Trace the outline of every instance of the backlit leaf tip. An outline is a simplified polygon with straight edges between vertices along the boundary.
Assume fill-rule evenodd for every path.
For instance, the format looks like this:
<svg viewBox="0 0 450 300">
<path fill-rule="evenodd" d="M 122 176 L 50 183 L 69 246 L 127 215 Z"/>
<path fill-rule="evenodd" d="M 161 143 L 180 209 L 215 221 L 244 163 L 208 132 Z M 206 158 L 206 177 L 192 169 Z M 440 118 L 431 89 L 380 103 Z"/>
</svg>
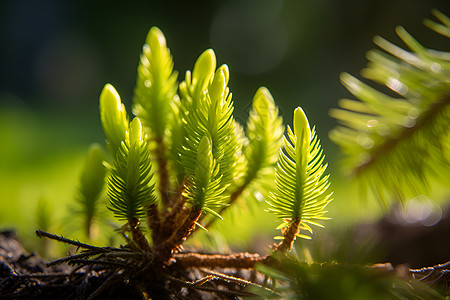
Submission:
<svg viewBox="0 0 450 300">
<path fill-rule="evenodd" d="M 139 118 L 135 117 L 130 124 L 129 136 L 130 140 L 130 144 L 133 145 L 142 142 L 143 140 L 142 126 Z"/>
<path fill-rule="evenodd" d="M 126 133 L 128 129 L 128 117 L 124 106 L 122 103 L 119 95 L 115 89 L 111 84 L 107 84 L 103 89 L 100 98 L 100 112 L 102 125 L 106 136 L 108 148 L 109 148 L 112 155 L 114 156 L 122 141 L 125 140 Z"/>
<path fill-rule="evenodd" d="M 227 86 L 229 78 L 229 73 L 228 68 L 226 65 L 222 65 L 215 73 L 214 77 L 208 89 L 208 92 L 210 96 L 213 101 L 221 100 L 226 94 Z"/>
<path fill-rule="evenodd" d="M 253 182 L 260 185 L 259 190 L 269 188 L 269 182 L 273 182 L 274 174 L 274 168 L 279 156 L 279 150 L 282 145 L 282 138 L 284 130 L 282 119 L 278 114 L 278 109 L 268 89 L 264 87 L 260 87 L 255 94 L 252 104 L 247 125 L 246 135 L 249 143 L 244 146 L 244 153 L 247 164 L 246 173 L 243 184 L 245 186 Z"/>
<path fill-rule="evenodd" d="M 162 32 L 156 27 L 152 27 L 147 35 L 145 43 L 143 47 L 137 72 L 137 79 L 133 103 L 133 113 L 139 117 L 146 132 L 148 132 L 151 139 L 162 141 L 165 135 L 167 127 L 170 127 L 171 104 L 176 96 L 178 73 L 173 69 L 174 65 L 170 51 L 166 44 L 166 40 Z"/>
<path fill-rule="evenodd" d="M 155 53 L 161 52 L 160 48 L 165 48 L 166 46 L 166 40 L 161 30 L 157 27 L 152 27 L 149 32 L 146 38 L 146 43 Z"/>
<path fill-rule="evenodd" d="M 323 164 L 324 156 L 318 139 L 314 131 L 310 128 L 308 120 L 303 110 L 299 107 L 294 111 L 293 130 L 288 126 L 287 134 L 284 138 L 284 146 L 281 151 L 276 170 L 276 179 L 277 191 L 270 196 L 268 211 L 274 213 L 286 223 L 280 227 L 287 226 L 284 232 L 284 240 L 282 249 L 290 249 L 294 237 L 299 236 L 299 230 L 302 229 L 312 232 L 310 225 L 323 226 L 316 222 L 327 218 L 323 216 L 326 213 L 325 208 L 331 200 L 331 193 L 327 191 L 329 186 L 328 179 L 329 175 L 323 175 L 327 166 Z"/>
<path fill-rule="evenodd" d="M 192 74 L 192 85 L 194 88 L 193 94 L 198 97 L 199 97 L 202 91 L 206 90 L 210 81 L 214 74 L 216 67 L 216 57 L 214 52 L 211 48 L 203 52 L 199 57 L 195 63 Z"/>
</svg>

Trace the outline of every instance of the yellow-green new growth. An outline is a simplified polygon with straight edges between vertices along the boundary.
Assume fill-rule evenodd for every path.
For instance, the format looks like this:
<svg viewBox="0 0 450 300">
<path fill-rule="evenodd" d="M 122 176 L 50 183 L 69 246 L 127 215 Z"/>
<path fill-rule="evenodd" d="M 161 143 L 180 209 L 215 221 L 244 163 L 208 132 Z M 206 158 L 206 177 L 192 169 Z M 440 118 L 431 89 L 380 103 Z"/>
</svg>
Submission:
<svg viewBox="0 0 450 300">
<path fill-rule="evenodd" d="M 128 129 L 128 117 L 124 106 L 122 103 L 119 95 L 115 89 L 111 84 L 106 84 L 100 96 L 100 112 L 101 120 L 106 139 L 107 146 L 114 157 L 116 152 L 119 149 L 121 142 L 125 140 L 125 134 Z"/>
<path fill-rule="evenodd" d="M 294 120 L 293 124 L 294 132 L 288 125 L 287 132 L 287 136 L 284 137 L 284 149 L 280 150 L 280 155 L 276 170 L 276 179 L 277 191 L 272 194 L 268 203 L 270 206 L 269 211 L 275 214 L 283 220 L 283 224 L 278 228 L 289 226 L 284 234 L 286 239 L 290 232 L 292 236 L 288 238 L 293 239 L 296 236 L 309 237 L 299 234 L 299 229 L 305 229 L 312 233 L 312 229 L 309 225 L 323 226 L 316 221 L 328 219 L 324 217 L 326 205 L 331 201 L 331 193 L 327 191 L 329 186 L 328 179 L 329 175 L 323 176 L 327 165 L 323 165 L 324 157 L 321 149 L 319 140 L 316 135 L 314 129 L 310 129 L 308 121 L 302 109 L 299 106 L 294 113 Z M 289 244 L 288 249 L 292 244 L 292 239 Z"/>
<path fill-rule="evenodd" d="M 100 97 L 100 111 L 102 119 L 102 123 L 114 161 L 107 182 L 107 193 L 110 205 L 108 207 L 118 219 L 130 221 L 134 221 L 144 216 L 145 212 L 144 206 L 157 200 L 153 194 L 154 187 L 150 183 L 152 176 L 151 171 L 151 164 L 149 148 L 142 130 L 141 122 L 138 118 L 134 118 L 130 125 L 128 125 L 127 116 L 124 106 L 120 101 L 120 97 L 111 85 L 106 85 Z"/>
<path fill-rule="evenodd" d="M 100 218 L 99 211 L 102 207 L 99 207 L 102 196 L 105 183 L 106 169 L 103 163 L 105 156 L 99 144 L 92 144 L 89 150 L 89 153 L 80 177 L 80 182 L 77 195 L 75 199 L 78 205 L 74 208 L 74 212 L 83 218 L 83 227 L 85 233 L 88 238 L 91 238 L 92 230 L 92 226 L 94 223 L 95 219 Z"/>
<path fill-rule="evenodd" d="M 142 52 L 138 69 L 138 77 L 136 85 L 135 92 L 133 111 L 142 121 L 144 128 L 149 129 L 152 138 L 157 139 L 162 139 L 167 129 L 170 111 L 170 106 L 176 94 L 177 88 L 177 79 L 178 73 L 173 70 L 173 60 L 170 51 L 167 47 L 165 38 L 162 32 L 156 27 L 152 27 L 147 36 Z"/>
<path fill-rule="evenodd" d="M 278 109 L 269 91 L 266 88 L 262 87 L 257 90 L 254 97 L 248 120 L 246 133 L 248 140 L 248 145 L 243 149 L 247 164 L 242 186 L 246 186 L 256 179 L 264 180 L 266 179 L 273 180 L 274 167 L 278 159 L 279 153 L 282 143 L 282 138 L 284 130 L 282 119 L 278 114 Z"/>
<path fill-rule="evenodd" d="M 195 64 L 192 79 L 189 72 L 186 73 L 186 80 L 180 84 L 181 100 L 181 107 L 185 136 L 180 153 L 180 160 L 185 169 L 188 176 L 195 172 L 196 165 L 194 163 L 196 159 L 201 139 L 209 133 L 211 140 L 213 157 L 219 166 L 219 173 L 222 177 L 221 186 L 226 187 L 230 184 L 235 174 L 237 159 L 237 155 L 240 145 L 238 144 L 235 129 L 235 121 L 232 115 L 234 109 L 228 87 L 229 73 L 227 65 L 223 65 L 214 72 L 216 61 L 213 50 L 205 50 Z"/>
<path fill-rule="evenodd" d="M 207 134 L 202 139 L 199 144 L 196 162 L 196 166 L 195 171 L 188 182 L 185 195 L 188 201 L 191 201 L 193 205 L 196 209 L 200 209 L 210 213 L 220 218 L 220 217 L 213 209 L 225 205 L 223 193 L 225 188 L 221 187 L 221 181 L 222 177 L 219 173 L 219 167 L 214 158 L 212 152 L 212 145 L 210 136 Z"/>
</svg>

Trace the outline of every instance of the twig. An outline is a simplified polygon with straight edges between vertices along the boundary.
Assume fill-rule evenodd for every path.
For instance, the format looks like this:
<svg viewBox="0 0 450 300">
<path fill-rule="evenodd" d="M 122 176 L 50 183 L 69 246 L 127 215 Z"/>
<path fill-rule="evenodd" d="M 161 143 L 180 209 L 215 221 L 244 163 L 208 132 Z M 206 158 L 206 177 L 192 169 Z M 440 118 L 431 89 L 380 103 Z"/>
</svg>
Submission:
<svg viewBox="0 0 450 300">
<path fill-rule="evenodd" d="M 81 248 L 93 250 L 104 251 L 105 248 L 99 247 L 94 246 L 69 239 L 53 234 L 40 230 L 36 230 L 36 236 L 40 238 L 45 237 L 51 239 L 68 244 Z"/>
<path fill-rule="evenodd" d="M 165 241 L 160 249 L 161 258 L 164 260 L 170 258 L 171 252 L 179 246 L 180 246 L 183 241 L 190 235 L 194 228 L 196 223 L 198 220 L 202 212 L 201 208 L 192 207 L 190 212 L 188 216 L 184 222 L 178 229 L 169 239 Z"/>
<path fill-rule="evenodd" d="M 90 259 L 92 260 L 80 259 L 73 259 L 68 262 L 69 265 L 77 265 L 75 264 L 84 265 L 100 265 L 116 267 L 120 267 L 122 268 L 127 266 L 128 265 L 124 262 L 112 261 L 102 260 Z"/>
<path fill-rule="evenodd" d="M 246 252 L 239 253 L 235 253 L 226 255 L 216 254 L 185 253 L 173 254 L 173 258 L 176 260 L 176 264 L 181 266 L 185 268 L 195 267 L 197 268 L 201 267 L 214 268 L 235 268 L 246 269 L 253 268 L 256 263 L 262 262 L 266 260 L 267 256 L 261 256 L 256 253 L 254 254 Z"/>
</svg>

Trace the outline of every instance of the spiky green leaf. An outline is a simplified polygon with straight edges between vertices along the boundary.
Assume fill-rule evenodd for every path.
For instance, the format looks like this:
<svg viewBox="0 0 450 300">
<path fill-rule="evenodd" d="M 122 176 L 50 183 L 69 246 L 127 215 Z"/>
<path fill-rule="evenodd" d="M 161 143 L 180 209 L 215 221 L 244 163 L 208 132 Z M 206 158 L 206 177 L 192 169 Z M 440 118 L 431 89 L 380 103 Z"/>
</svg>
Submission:
<svg viewBox="0 0 450 300">
<path fill-rule="evenodd" d="M 145 206 L 153 204 L 156 200 L 154 193 L 154 185 L 151 184 L 152 173 L 151 172 L 151 162 L 148 145 L 142 131 L 142 125 L 137 117 L 131 122 L 129 131 L 126 132 L 126 139 L 122 142 L 115 158 L 113 167 L 107 181 L 107 193 L 109 200 L 109 205 L 108 207 L 119 220 L 124 220 L 128 221 L 144 217 L 145 213 Z"/>
<path fill-rule="evenodd" d="M 124 106 L 122 103 L 119 95 L 115 89 L 111 84 L 106 84 L 100 96 L 100 115 L 103 128 L 106 138 L 106 142 L 112 156 L 115 156 L 116 152 L 119 148 L 122 141 L 125 140 L 125 134 L 128 129 L 128 116 Z"/>
<path fill-rule="evenodd" d="M 133 106 L 133 113 L 142 120 L 143 127 L 149 129 L 152 138 L 159 139 L 163 138 L 168 127 L 168 123 L 170 112 L 170 106 L 176 94 L 178 73 L 173 70 L 173 61 L 169 50 L 167 47 L 165 38 L 162 32 L 156 27 L 152 27 L 147 36 L 142 52 L 138 69 L 138 73 Z"/>
<path fill-rule="evenodd" d="M 190 200 L 194 207 L 201 209 L 214 215 L 219 216 L 211 209 L 223 206 L 225 201 L 223 194 L 225 188 L 221 186 L 220 182 L 222 177 L 219 173 L 219 167 L 214 158 L 213 158 L 211 138 L 207 133 L 200 142 L 197 154 L 195 171 L 191 176 L 187 184 L 185 195 L 189 202 Z"/>
<path fill-rule="evenodd" d="M 367 186 L 372 189 L 381 201 L 385 202 L 389 199 L 395 198 L 403 200 L 408 197 L 428 192 L 430 179 L 434 177 L 440 177 L 450 170 L 450 162 L 445 156 L 445 136 L 450 130 L 450 52 L 444 52 L 427 49 L 420 44 L 402 27 L 397 27 L 397 34 L 409 48 L 408 51 L 394 45 L 379 36 L 374 39 L 375 43 L 386 52 L 372 50 L 367 55 L 370 62 L 367 68 L 362 71 L 363 76 L 387 87 L 399 96 L 377 90 L 347 74 L 342 74 L 341 81 L 346 87 L 359 101 L 344 99 L 339 104 L 341 108 L 333 110 L 329 113 L 339 121 L 340 125 L 330 132 L 330 138 L 340 146 L 347 157 L 344 165 L 349 173 L 362 181 L 363 187 Z M 450 30 L 450 25 L 447 18 L 441 14 L 434 12 L 444 24 L 430 27 L 442 33 L 438 28 Z M 435 24 L 428 20 L 427 25 Z"/>
<path fill-rule="evenodd" d="M 80 177 L 80 181 L 78 189 L 78 193 L 75 199 L 78 205 L 75 211 L 78 212 L 83 219 L 85 229 L 88 236 L 90 235 L 90 228 L 94 220 L 98 215 L 100 209 L 99 205 L 102 198 L 103 190 L 105 185 L 106 169 L 103 163 L 105 157 L 102 148 L 97 144 L 93 144 L 90 148 L 85 164 Z"/>
<path fill-rule="evenodd" d="M 314 129 L 310 129 L 308 121 L 302 109 L 299 106 L 294 112 L 293 132 L 290 126 L 287 126 L 287 133 L 284 137 L 284 146 L 280 151 L 280 155 L 276 169 L 276 179 L 277 191 L 271 194 L 270 200 L 267 201 L 270 207 L 268 211 L 273 213 L 283 220 L 285 223 L 289 223 L 293 220 L 297 219 L 301 220 L 300 229 L 306 229 L 310 231 L 308 224 L 317 225 L 317 220 L 321 220 L 328 219 L 323 215 L 326 213 L 325 208 L 331 200 L 331 194 L 328 190 L 329 185 L 328 180 L 329 175 L 323 175 L 327 166 L 323 164 L 324 157 L 319 140 L 316 135 Z"/>
<path fill-rule="evenodd" d="M 229 78 L 228 66 L 224 65 L 220 67 L 214 72 L 216 59 L 213 50 L 207 50 L 200 56 L 195 65 L 192 79 L 187 71 L 185 81 L 180 84 L 181 100 L 181 109 L 183 112 L 183 121 L 185 136 L 182 149 L 180 151 L 180 158 L 188 176 L 195 172 L 196 162 L 200 141 L 205 135 L 209 134 L 211 138 L 212 148 L 212 154 L 219 167 L 219 174 L 222 178 L 221 183 L 222 188 L 228 186 L 233 178 L 236 170 L 237 156 L 240 146 L 237 141 L 235 126 L 235 121 L 232 115 L 233 111 L 233 106 L 227 85 Z"/>
<path fill-rule="evenodd" d="M 266 88 L 262 87 L 257 90 L 254 97 L 247 124 L 247 133 L 248 143 L 243 151 L 247 162 L 247 167 L 244 176 L 244 181 L 242 185 L 246 186 L 255 179 L 258 181 L 263 180 L 273 180 L 274 172 L 274 167 L 278 159 L 279 153 L 282 143 L 282 137 L 284 130 L 282 123 L 282 119 L 278 114 L 278 110 L 270 93 Z"/>
</svg>

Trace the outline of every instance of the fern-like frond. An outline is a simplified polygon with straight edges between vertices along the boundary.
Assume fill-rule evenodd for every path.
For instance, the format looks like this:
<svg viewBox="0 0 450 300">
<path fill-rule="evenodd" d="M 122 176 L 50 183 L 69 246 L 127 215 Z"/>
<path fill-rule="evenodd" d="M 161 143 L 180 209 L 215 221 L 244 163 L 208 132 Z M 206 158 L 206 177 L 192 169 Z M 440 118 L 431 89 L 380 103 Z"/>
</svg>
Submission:
<svg viewBox="0 0 450 300">
<path fill-rule="evenodd" d="M 214 158 L 212 152 L 212 144 L 208 133 L 202 139 L 199 145 L 196 162 L 196 168 L 194 173 L 188 181 L 185 195 L 186 199 L 192 203 L 195 208 L 203 210 L 216 216 L 220 217 L 213 209 L 223 206 L 225 200 L 223 193 L 225 188 L 221 186 L 220 182 L 222 177 L 219 173 L 219 167 Z"/>
<path fill-rule="evenodd" d="M 106 169 L 103 163 L 105 157 L 102 148 L 97 144 L 93 144 L 90 148 L 85 164 L 80 177 L 80 181 L 78 189 L 78 193 L 75 199 L 78 205 L 75 209 L 83 219 L 83 226 L 87 237 L 91 237 L 91 227 L 95 218 L 99 217 L 98 215 L 100 207 L 99 206 L 105 184 Z"/>
<path fill-rule="evenodd" d="M 314 129 L 310 129 L 308 121 L 302 109 L 299 106 L 294 112 L 293 132 L 290 126 L 287 126 L 287 133 L 284 137 L 284 147 L 280 151 L 280 155 L 276 169 L 276 179 L 277 191 L 271 194 L 270 200 L 267 201 L 269 205 L 268 211 L 273 213 L 283 220 L 284 222 L 280 227 L 296 223 L 300 229 L 305 229 L 312 232 L 310 225 L 323 226 L 316 222 L 327 218 L 323 216 L 326 212 L 324 209 L 331 200 L 331 193 L 327 191 L 329 186 L 328 179 L 329 175 L 323 175 L 327 166 L 323 164 L 324 157 L 319 140 L 316 135 Z M 296 228 L 292 231 L 298 236 Z"/>
<path fill-rule="evenodd" d="M 350 173 L 363 181 L 365 186 L 372 188 L 379 199 L 385 202 L 387 198 L 395 197 L 402 200 L 406 197 L 428 192 L 429 179 L 445 170 L 449 170 L 450 163 L 443 153 L 444 145 L 444 137 L 450 130 L 450 52 L 440 52 L 426 49 L 401 27 L 397 27 L 397 33 L 411 51 L 404 50 L 379 37 L 374 38 L 375 43 L 386 52 L 374 50 L 366 54 L 371 63 L 362 72 L 363 76 L 387 87 L 399 96 L 394 97 L 384 92 L 379 91 L 346 74 L 342 74 L 341 80 L 346 87 L 359 101 L 343 99 L 339 102 L 341 109 L 332 110 L 330 114 L 342 124 L 330 132 L 330 138 L 340 146 L 347 157 L 345 164 Z M 442 33 L 450 29 L 448 19 L 440 13 L 436 15 L 445 23 L 440 25 L 430 21 L 425 22 L 432 28 Z"/>
<path fill-rule="evenodd" d="M 284 129 L 282 122 L 282 118 L 278 115 L 278 109 L 269 91 L 265 88 L 261 87 L 257 91 L 254 97 L 247 124 L 247 132 L 248 144 L 244 149 L 244 153 L 247 163 L 247 169 L 244 178 L 244 187 L 256 179 L 272 177 L 274 168 L 279 156 L 279 149 L 281 148 Z"/>
<path fill-rule="evenodd" d="M 128 116 L 124 106 L 122 103 L 119 95 L 115 89 L 111 84 L 107 84 L 103 89 L 100 98 L 100 115 L 103 128 L 106 138 L 106 142 L 112 156 L 114 157 L 121 144 L 121 142 L 125 140 L 125 135 L 129 125 Z"/>
<path fill-rule="evenodd" d="M 196 167 L 196 161 L 200 142 L 208 133 L 211 138 L 213 158 L 219 166 L 219 175 L 222 177 L 220 186 L 225 187 L 229 185 L 235 174 L 237 159 L 237 153 L 239 150 L 235 129 L 235 121 L 232 115 L 233 111 L 233 104 L 231 100 L 231 95 L 227 86 L 229 78 L 228 66 L 224 65 L 220 67 L 214 72 L 216 61 L 213 50 L 206 50 L 199 58 L 196 63 L 191 77 L 190 72 L 187 72 L 185 81 L 180 84 L 181 102 L 183 113 L 183 119 L 185 135 L 183 146 L 180 152 L 181 161 L 185 168 L 187 175 L 194 174 Z"/>
<path fill-rule="evenodd" d="M 143 127 L 149 129 L 151 137 L 156 139 L 163 138 L 167 127 L 168 116 L 170 113 L 170 106 L 175 96 L 177 89 L 177 79 L 178 73 L 173 71 L 173 60 L 169 50 L 166 45 L 166 41 L 162 32 L 156 27 L 152 27 L 147 36 L 141 55 L 133 104 L 133 113 L 141 119 Z"/>
<path fill-rule="evenodd" d="M 144 217 L 146 212 L 145 206 L 155 203 L 156 199 L 154 195 L 154 186 L 150 182 L 152 177 L 151 168 L 151 162 L 149 150 L 147 143 L 143 134 L 141 124 L 137 117 L 131 122 L 129 131 L 126 132 L 126 138 L 122 143 L 116 155 L 112 169 L 107 181 L 107 194 L 110 202 L 108 207 L 119 220 L 131 221 Z"/>
</svg>

